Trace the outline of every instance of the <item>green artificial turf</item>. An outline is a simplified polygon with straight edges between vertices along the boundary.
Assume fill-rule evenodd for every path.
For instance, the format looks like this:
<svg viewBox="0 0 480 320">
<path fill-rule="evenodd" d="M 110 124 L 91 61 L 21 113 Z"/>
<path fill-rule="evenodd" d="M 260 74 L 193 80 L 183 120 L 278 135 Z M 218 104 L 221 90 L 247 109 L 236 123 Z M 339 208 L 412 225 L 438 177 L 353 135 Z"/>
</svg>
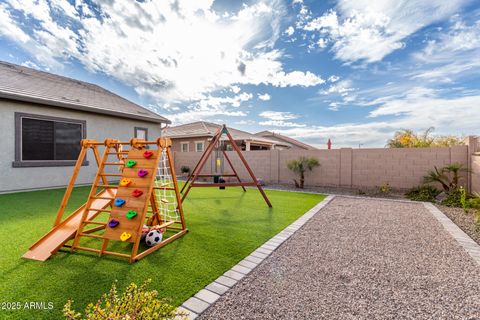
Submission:
<svg viewBox="0 0 480 320">
<path fill-rule="evenodd" d="M 63 189 L 0 195 L 0 268 L 1 272 L 0 291 L 2 305 L 0 319 L 62 319 L 62 307 L 68 299 L 73 299 L 75 308 L 81 312 L 88 302 L 94 302 L 111 287 L 112 282 L 117 278 L 119 289 L 124 289 L 130 282 L 141 283 L 149 278 L 153 279 L 150 288 L 158 290 L 160 296 L 170 299 L 172 304 L 178 305 L 237 263 L 255 249 L 284 228 L 325 197 L 320 195 L 275 191 L 266 191 L 274 207 L 269 209 L 258 192 L 251 188 L 245 193 L 239 188 L 228 188 L 222 191 L 215 188 L 193 188 L 184 204 L 185 216 L 190 231 L 184 236 L 136 263 L 130 264 L 124 259 L 107 256 L 100 258 L 93 253 L 79 252 L 72 254 L 61 251 L 46 262 L 31 261 L 20 258 L 30 245 L 50 229 L 63 194 Z M 67 210 L 71 211 L 85 202 L 89 188 L 81 187 L 75 189 Z M 43 302 L 46 310 L 25 309 L 25 302 Z M 21 310 L 7 310 L 16 302 L 20 302 Z M 48 302 L 53 303 L 53 309 L 48 309 Z"/>
</svg>

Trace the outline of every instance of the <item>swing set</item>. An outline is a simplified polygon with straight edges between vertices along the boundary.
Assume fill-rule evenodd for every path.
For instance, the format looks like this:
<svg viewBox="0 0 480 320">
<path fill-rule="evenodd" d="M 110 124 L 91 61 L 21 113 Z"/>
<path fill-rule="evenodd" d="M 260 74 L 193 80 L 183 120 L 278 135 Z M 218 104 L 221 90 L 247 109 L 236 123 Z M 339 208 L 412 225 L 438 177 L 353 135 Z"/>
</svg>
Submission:
<svg viewBox="0 0 480 320">
<path fill-rule="evenodd" d="M 218 187 L 221 189 L 232 186 L 240 186 L 246 193 L 246 186 L 257 187 L 269 208 L 273 206 L 271 203 L 253 172 L 247 162 L 240 149 L 231 135 L 226 125 L 222 125 L 215 134 L 191 173 L 188 177 L 180 192 L 183 193 L 182 201 L 186 198 L 189 192 L 192 187 Z M 226 140 L 221 137 L 226 136 L 232 147 L 239 157 L 253 181 L 245 182 L 241 180 L 230 159 L 226 151 Z M 214 151 L 214 167 L 211 174 L 202 174 L 201 172 L 212 153 Z M 213 178 L 213 183 L 198 182 L 197 178 Z M 224 159 L 232 171 L 231 173 L 224 173 Z M 226 182 L 224 178 L 229 177 L 235 178 L 236 182 Z"/>
</svg>

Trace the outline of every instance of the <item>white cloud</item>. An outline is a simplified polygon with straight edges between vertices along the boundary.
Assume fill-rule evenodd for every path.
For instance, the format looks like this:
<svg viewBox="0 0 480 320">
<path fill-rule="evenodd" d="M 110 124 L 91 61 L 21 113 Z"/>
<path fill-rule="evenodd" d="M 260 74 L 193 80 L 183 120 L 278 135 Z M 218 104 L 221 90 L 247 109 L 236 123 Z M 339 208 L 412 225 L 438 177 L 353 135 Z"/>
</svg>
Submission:
<svg viewBox="0 0 480 320">
<path fill-rule="evenodd" d="M 439 92 L 428 88 L 417 87 L 407 91 L 404 95 L 379 98 L 372 105 L 381 102 L 379 106 L 370 113 L 370 121 L 366 123 L 345 123 L 332 126 L 309 126 L 301 128 L 282 129 L 277 132 L 296 138 L 300 138 L 317 145 L 323 145 L 330 137 L 335 147 L 356 147 L 360 144 L 366 147 L 383 147 L 396 130 L 407 128 L 415 130 L 423 130 L 431 126 L 436 127 L 436 134 L 455 134 L 459 135 L 479 133 L 478 109 L 471 106 L 480 106 L 480 94 L 474 95 L 448 98 L 440 97 Z M 383 120 L 384 116 L 393 117 L 393 119 Z"/>
<path fill-rule="evenodd" d="M 328 81 L 332 83 L 337 82 L 340 78 L 339 76 L 333 75 L 329 77 L 328 80 Z"/>
<path fill-rule="evenodd" d="M 100 18 L 93 14 L 93 7 L 77 1 L 75 6 L 60 0 L 10 0 L 0 6 L 0 34 L 18 43 L 43 65 L 58 69 L 65 60 L 76 59 L 93 72 L 104 73 L 132 87 L 141 95 L 150 97 L 159 102 L 198 102 L 222 89 L 230 88 L 234 94 L 239 93 L 239 85 L 267 85 L 280 87 L 297 86 L 315 86 L 324 82 L 319 76 L 307 71 L 294 70 L 290 72 L 285 71 L 282 63 L 283 53 L 272 48 L 282 32 L 280 22 L 286 11 L 281 0 L 260 0 L 250 5 L 244 5 L 236 12 L 225 15 L 212 9 L 213 0 L 197 1 L 177 1 L 174 5 L 167 1 L 102 1 L 96 4 L 95 10 Z M 21 15 L 35 23 L 22 24 L 20 19 L 12 19 L 14 15 Z M 68 19 L 74 19 L 75 23 L 59 23 L 58 15 Z"/>
<path fill-rule="evenodd" d="M 326 45 L 325 41 L 329 41 L 333 44 L 331 48 L 337 59 L 348 62 L 360 61 L 370 63 L 379 61 L 392 52 L 404 47 L 404 39 L 418 30 L 435 22 L 449 18 L 463 6 L 468 0 L 447 1 L 413 0 L 387 0 L 381 1 L 359 0 L 340 0 L 335 9 L 331 10 L 319 17 L 309 20 L 301 25 L 305 31 L 318 33 L 324 40 L 317 43 L 321 48 Z"/>
<path fill-rule="evenodd" d="M 411 78 L 436 82 L 453 82 L 456 78 L 468 76 L 472 74 L 478 74 L 478 68 L 480 68 L 480 33 L 480 20 L 469 25 L 455 17 L 453 17 L 452 26 L 446 30 L 439 31 L 435 38 L 429 41 L 423 50 L 414 54 L 413 56 L 417 63 L 423 64 L 422 68 L 417 66 L 417 70 L 411 74 Z"/>
<path fill-rule="evenodd" d="M 281 121 L 295 119 L 299 118 L 301 116 L 292 113 L 290 112 L 270 111 L 264 111 L 259 114 L 260 117 L 268 119 L 277 121 Z"/>
<path fill-rule="evenodd" d="M 262 100 L 263 101 L 267 101 L 271 99 L 271 96 L 267 93 L 263 93 L 265 94 L 258 94 L 258 99 Z"/>
<path fill-rule="evenodd" d="M 306 127 L 306 125 L 293 122 L 277 120 L 268 120 L 266 121 L 262 121 L 258 123 L 260 126 L 277 127 L 295 127 L 297 128 Z"/>
<path fill-rule="evenodd" d="M 290 37 L 291 36 L 294 34 L 295 30 L 292 26 L 289 26 L 284 32 L 286 35 Z"/>
<path fill-rule="evenodd" d="M 330 86 L 330 87 L 326 89 L 319 90 L 319 94 L 324 95 L 339 94 L 337 95 L 343 96 L 347 96 L 350 92 L 355 91 L 355 88 L 352 88 L 352 82 L 349 80 L 343 80 L 331 85 Z"/>
</svg>

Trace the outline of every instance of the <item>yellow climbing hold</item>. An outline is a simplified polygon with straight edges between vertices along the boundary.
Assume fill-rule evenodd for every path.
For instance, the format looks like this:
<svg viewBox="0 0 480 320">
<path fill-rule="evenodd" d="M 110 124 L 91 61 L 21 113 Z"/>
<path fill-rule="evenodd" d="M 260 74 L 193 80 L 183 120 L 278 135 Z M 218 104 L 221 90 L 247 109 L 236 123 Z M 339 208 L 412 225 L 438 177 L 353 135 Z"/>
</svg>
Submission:
<svg viewBox="0 0 480 320">
<path fill-rule="evenodd" d="M 131 238 L 131 234 L 127 232 L 123 232 L 120 236 L 120 240 L 125 242 L 126 241 Z"/>
</svg>

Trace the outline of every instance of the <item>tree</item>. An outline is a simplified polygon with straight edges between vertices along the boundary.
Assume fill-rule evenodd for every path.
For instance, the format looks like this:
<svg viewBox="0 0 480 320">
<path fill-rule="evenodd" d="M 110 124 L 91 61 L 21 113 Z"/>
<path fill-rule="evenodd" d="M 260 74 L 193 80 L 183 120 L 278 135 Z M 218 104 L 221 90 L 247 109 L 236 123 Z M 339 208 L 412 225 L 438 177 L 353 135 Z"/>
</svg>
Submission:
<svg viewBox="0 0 480 320">
<path fill-rule="evenodd" d="M 403 129 L 399 131 L 395 132 L 394 137 L 388 141 L 386 146 L 390 148 L 414 148 L 437 147 L 448 147 L 456 145 L 463 145 L 463 138 L 451 135 L 449 136 L 439 136 L 435 137 L 431 135 L 434 130 L 434 127 L 430 127 L 422 133 L 416 133 L 410 129 Z"/>
<path fill-rule="evenodd" d="M 295 186 L 298 188 L 304 188 L 305 174 L 306 171 L 311 171 L 316 167 L 320 166 L 319 160 L 313 157 L 308 158 L 303 156 L 299 158 L 298 159 L 289 161 L 287 164 L 288 169 L 289 169 L 296 174 L 299 175 L 299 181 L 296 180 L 298 179 L 294 179 Z"/>
</svg>

